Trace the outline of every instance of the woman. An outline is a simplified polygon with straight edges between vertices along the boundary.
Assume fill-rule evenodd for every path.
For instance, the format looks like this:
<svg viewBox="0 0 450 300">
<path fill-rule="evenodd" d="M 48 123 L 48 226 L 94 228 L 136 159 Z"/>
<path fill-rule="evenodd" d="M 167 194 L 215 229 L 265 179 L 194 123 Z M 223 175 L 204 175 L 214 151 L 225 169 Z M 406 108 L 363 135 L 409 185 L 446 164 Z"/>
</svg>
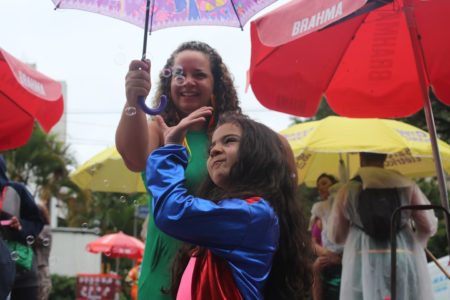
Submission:
<svg viewBox="0 0 450 300">
<path fill-rule="evenodd" d="M 190 41 L 182 44 L 172 53 L 159 77 L 159 84 L 154 98 L 158 100 L 162 94 L 166 95 L 168 99 L 168 105 L 166 109 L 161 115 L 168 126 L 175 126 L 184 118 L 197 109 L 204 106 L 212 106 L 214 110 L 213 114 L 206 123 L 192 128 L 188 131 L 184 142 L 190 153 L 189 163 L 186 172 L 186 185 L 190 192 L 195 192 L 199 184 L 206 175 L 207 141 L 207 133 L 215 127 L 219 114 L 229 111 L 241 112 L 236 92 L 231 75 L 219 54 L 207 44 L 195 41 Z M 158 123 L 152 120 L 148 122 L 145 114 L 138 108 L 137 99 L 142 96 L 146 97 L 149 93 L 151 88 L 150 75 L 150 61 L 142 61 L 136 60 L 131 62 L 126 78 L 126 95 L 127 101 L 119 124 L 116 133 L 116 145 L 123 158 L 125 163 L 130 170 L 140 172 L 145 170 L 148 156 L 155 149 L 163 145 L 163 138 L 161 129 Z M 170 267 L 172 261 L 181 244 L 176 240 L 164 234 L 156 228 L 151 215 L 148 224 L 145 250 L 139 282 L 138 299 L 172 299 L 168 293 L 171 284 Z"/>
<path fill-rule="evenodd" d="M 322 173 L 317 179 L 316 184 L 320 199 L 321 200 L 313 205 L 311 213 L 311 219 L 312 225 L 311 230 L 313 247 L 317 257 L 313 265 L 313 274 L 314 278 L 313 291 L 313 300 L 327 299 L 328 300 L 339 299 L 341 264 L 341 258 L 343 247 L 335 244 L 329 241 L 326 230 L 327 222 L 331 212 L 334 194 L 340 186 L 337 180 L 333 175 Z"/>
</svg>

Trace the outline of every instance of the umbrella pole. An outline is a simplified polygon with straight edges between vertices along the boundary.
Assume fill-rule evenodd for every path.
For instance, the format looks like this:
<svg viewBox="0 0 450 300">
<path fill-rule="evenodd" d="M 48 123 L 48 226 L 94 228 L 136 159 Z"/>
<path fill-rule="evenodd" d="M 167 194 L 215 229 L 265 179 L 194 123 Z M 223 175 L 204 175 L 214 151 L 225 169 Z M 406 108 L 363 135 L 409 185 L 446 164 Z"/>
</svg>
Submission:
<svg viewBox="0 0 450 300">
<path fill-rule="evenodd" d="M 421 86 L 422 97 L 424 101 L 424 110 L 428 131 L 429 132 L 433 155 L 439 186 L 441 205 L 447 210 L 449 209 L 447 189 L 445 177 L 438 145 L 435 125 L 428 88 L 425 83 L 427 82 L 425 76 L 426 72 L 424 62 L 423 50 L 420 43 L 420 36 L 414 18 L 413 5 L 412 0 L 405 0 L 405 13 L 411 39 L 412 46 L 414 53 L 419 79 Z M 448 247 L 449 252 L 450 250 L 450 227 L 449 220 L 445 218 Z"/>
<path fill-rule="evenodd" d="M 146 10 L 145 17 L 144 32 L 143 47 L 142 56 L 142 60 L 145 60 L 146 58 L 147 39 L 148 32 L 149 18 L 150 4 L 150 0 L 147 0 L 146 3 Z"/>
<path fill-rule="evenodd" d="M 115 268 L 116 274 L 119 274 L 119 259 L 120 258 L 116 257 L 115 262 Z"/>
<path fill-rule="evenodd" d="M 150 0 L 146 0 L 146 9 L 144 29 L 144 36 L 142 56 L 142 61 L 146 60 L 147 37 L 148 33 L 151 33 L 152 27 L 154 3 L 156 1 L 152 1 L 151 6 L 152 13 L 150 23 L 150 30 L 148 29 L 149 25 L 150 2 Z M 146 113 L 152 115 L 158 115 L 164 110 L 167 105 L 167 96 L 163 94 L 160 98 L 160 103 L 158 107 L 153 109 L 146 106 L 145 99 L 142 95 L 138 97 L 138 103 L 140 108 Z"/>
</svg>

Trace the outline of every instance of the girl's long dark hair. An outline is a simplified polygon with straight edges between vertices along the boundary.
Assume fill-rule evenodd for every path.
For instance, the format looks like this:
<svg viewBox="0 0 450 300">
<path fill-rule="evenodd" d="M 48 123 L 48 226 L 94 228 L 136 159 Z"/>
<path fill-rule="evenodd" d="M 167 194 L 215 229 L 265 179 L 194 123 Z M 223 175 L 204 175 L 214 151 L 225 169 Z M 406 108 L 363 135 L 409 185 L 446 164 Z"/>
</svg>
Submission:
<svg viewBox="0 0 450 300">
<path fill-rule="evenodd" d="M 219 201 L 226 198 L 237 197 L 243 199 L 254 196 L 262 197 L 271 204 L 278 216 L 280 227 L 280 234 L 279 247 L 275 254 L 271 272 L 264 291 L 265 299 L 284 300 L 305 299 L 309 294 L 312 281 L 311 276 L 311 251 L 310 238 L 307 232 L 307 223 L 299 202 L 296 198 L 296 172 L 294 167 L 292 151 L 282 141 L 279 135 L 264 125 L 251 120 L 243 115 L 231 114 L 225 114 L 220 117 L 218 126 L 229 123 L 239 126 L 242 131 L 238 153 L 238 160 L 230 171 L 231 189 L 224 190 L 215 185 L 208 176 L 200 188 L 198 195 L 203 198 Z M 174 263 L 173 269 L 172 294 L 176 295 L 180 280 L 189 258 L 193 246 L 186 245 L 180 251 Z M 202 254 L 201 249 L 198 255 Z"/>
</svg>

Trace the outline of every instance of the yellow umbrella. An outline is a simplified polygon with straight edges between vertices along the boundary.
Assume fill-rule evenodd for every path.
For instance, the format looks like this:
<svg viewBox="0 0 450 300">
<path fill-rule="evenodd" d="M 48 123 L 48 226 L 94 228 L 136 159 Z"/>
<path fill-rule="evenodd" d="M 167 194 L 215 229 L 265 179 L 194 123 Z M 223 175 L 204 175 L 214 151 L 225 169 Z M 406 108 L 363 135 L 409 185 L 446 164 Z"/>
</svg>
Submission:
<svg viewBox="0 0 450 300">
<path fill-rule="evenodd" d="M 110 192 L 125 193 L 127 194 L 140 192 L 142 193 L 146 192 L 140 173 L 136 173 L 128 170 L 124 163 L 122 158 L 115 147 L 110 147 L 97 154 L 82 165 L 72 173 L 70 175 L 71 180 L 77 184 L 81 189 L 103 192 Z"/>
<path fill-rule="evenodd" d="M 399 121 L 384 119 L 359 119 L 331 116 L 320 120 L 297 124 L 280 132 L 288 139 L 295 156 L 299 174 L 299 183 L 304 183 L 309 187 L 315 186 L 317 177 L 324 172 L 331 174 L 342 180 L 342 173 L 347 174 L 343 180 L 353 177 L 359 167 L 359 152 L 387 153 L 388 157 L 385 163 L 386 168 L 397 170 L 407 176 L 416 178 L 436 175 L 429 134 L 421 129 Z M 450 174 L 450 146 L 439 139 L 439 149 L 441 154 L 443 167 L 446 172 Z M 338 162 L 342 159 L 344 167 Z"/>
</svg>

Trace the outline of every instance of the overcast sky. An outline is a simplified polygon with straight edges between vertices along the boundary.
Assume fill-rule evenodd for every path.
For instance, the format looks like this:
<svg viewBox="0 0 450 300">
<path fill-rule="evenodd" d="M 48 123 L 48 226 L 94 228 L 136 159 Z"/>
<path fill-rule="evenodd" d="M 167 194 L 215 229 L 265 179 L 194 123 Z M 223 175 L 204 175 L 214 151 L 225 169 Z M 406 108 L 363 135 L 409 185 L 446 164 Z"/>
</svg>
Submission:
<svg viewBox="0 0 450 300">
<path fill-rule="evenodd" d="M 0 0 L 0 47 L 24 62 L 35 64 L 39 71 L 56 80 L 64 80 L 67 84 L 67 92 L 65 112 L 67 116 L 67 141 L 80 164 L 105 148 L 114 145 L 114 134 L 124 104 L 124 79 L 130 60 L 141 58 L 143 38 L 143 29 L 125 22 L 85 11 L 63 9 L 55 10 L 52 0 Z M 246 74 L 250 61 L 250 23 L 247 23 L 243 31 L 237 28 L 210 26 L 169 28 L 154 32 L 148 37 L 147 56 L 152 62 L 152 79 L 156 83 L 156 77 L 170 53 L 181 43 L 188 40 L 202 40 L 218 50 L 234 76 L 244 113 L 278 131 L 287 127 L 291 122 L 289 115 L 268 110 L 259 104 L 250 89 L 245 94 Z M 286 2 L 282 0 L 263 10 L 257 17 Z"/>
</svg>

